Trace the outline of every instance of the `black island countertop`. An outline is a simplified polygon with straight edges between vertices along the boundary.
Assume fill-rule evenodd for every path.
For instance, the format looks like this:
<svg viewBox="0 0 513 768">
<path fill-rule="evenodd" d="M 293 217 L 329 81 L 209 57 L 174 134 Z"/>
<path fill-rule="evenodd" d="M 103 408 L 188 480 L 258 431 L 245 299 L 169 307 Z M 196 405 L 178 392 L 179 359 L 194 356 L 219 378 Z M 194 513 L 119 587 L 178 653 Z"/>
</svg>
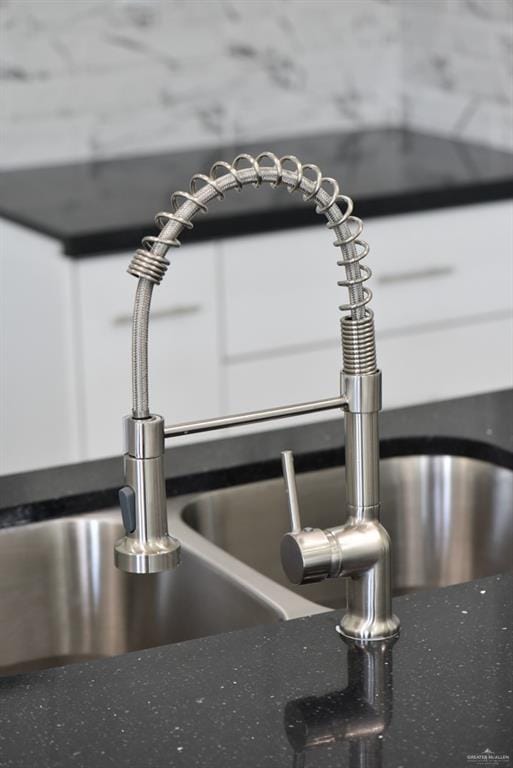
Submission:
<svg viewBox="0 0 513 768">
<path fill-rule="evenodd" d="M 334 768 L 365 765 L 369 768 L 466 768 L 470 765 L 512 765 L 513 667 L 511 632 L 513 626 L 512 575 L 499 575 L 443 589 L 418 592 L 394 599 L 394 609 L 401 619 L 401 637 L 394 643 L 370 651 L 348 646 L 335 631 L 340 611 L 210 637 L 106 659 L 0 679 L 0 765 L 4 768 L 105 768 L 242 768 Z M 291 446 L 298 452 L 298 469 L 330 466 L 343 460 L 340 419 L 169 450 L 166 476 L 175 494 L 279 474 L 278 450 Z M 419 452 L 469 454 L 513 469 L 513 391 L 504 391 L 383 413 L 382 456 Z M 120 462 L 116 459 L 0 479 L 4 526 L 81 510 L 88 502 L 96 509 L 110 498 L 121 479 Z"/>
<path fill-rule="evenodd" d="M 125 655 L 114 659 L 81 664 L 0 680 L 1 714 L 0 761 L 2 768 L 201 768 L 405 768 L 466 768 L 470 765 L 510 766 L 513 755 L 512 727 L 513 671 L 511 599 L 513 576 L 492 577 L 467 584 L 398 598 L 393 603 L 402 623 L 400 639 L 372 660 L 364 650 L 348 647 L 335 630 L 339 611 Z M 502 761 L 486 761 L 486 749 Z M 483 755 L 482 763 L 469 757 Z"/>
<path fill-rule="evenodd" d="M 155 233 L 154 216 L 159 211 L 170 209 L 170 196 L 175 190 L 188 190 L 191 175 L 198 172 L 207 173 L 214 162 L 220 159 L 230 162 L 241 152 L 258 153 L 269 149 L 278 155 L 295 154 L 302 162 L 318 164 L 323 173 L 338 179 L 344 192 L 354 199 L 356 213 L 363 218 L 496 200 L 513 197 L 513 154 L 480 145 L 398 128 L 379 128 L 354 132 L 285 137 L 259 143 L 191 149 L 178 152 L 0 172 L 0 216 L 59 240 L 65 255 L 78 257 L 136 248 L 143 236 Z M 318 220 L 311 205 L 306 207 L 300 196 L 272 190 L 267 185 L 258 191 L 246 189 L 243 195 L 228 195 L 221 205 L 216 201 L 210 206 L 208 216 L 196 218 L 194 241 L 311 225 Z"/>
</svg>

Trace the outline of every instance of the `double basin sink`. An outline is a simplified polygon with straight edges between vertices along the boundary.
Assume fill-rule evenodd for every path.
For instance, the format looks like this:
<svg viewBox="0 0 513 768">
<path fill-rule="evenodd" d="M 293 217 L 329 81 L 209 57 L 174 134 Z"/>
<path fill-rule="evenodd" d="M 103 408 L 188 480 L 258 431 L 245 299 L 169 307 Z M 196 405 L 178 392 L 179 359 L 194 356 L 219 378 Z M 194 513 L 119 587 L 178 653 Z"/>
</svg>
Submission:
<svg viewBox="0 0 513 768">
<path fill-rule="evenodd" d="M 115 509 L 0 530 L 0 613 L 3 622 L 0 637 L 0 674 L 12 674 L 117 654 L 345 607 L 345 579 L 331 580 L 299 587 L 290 586 L 280 567 L 279 541 L 289 526 L 283 481 L 279 478 L 169 500 L 169 530 L 182 541 L 182 565 L 174 572 L 144 576 L 122 573 L 113 566 L 113 544 L 122 534 L 119 511 Z M 513 529 L 513 471 L 474 458 L 446 455 L 413 455 L 385 459 L 381 463 L 382 521 L 391 535 L 393 547 L 393 587 L 395 595 L 459 583 L 512 569 Z M 323 528 L 339 524 L 345 519 L 344 469 L 337 467 L 298 475 L 298 487 L 304 525 Z"/>
</svg>

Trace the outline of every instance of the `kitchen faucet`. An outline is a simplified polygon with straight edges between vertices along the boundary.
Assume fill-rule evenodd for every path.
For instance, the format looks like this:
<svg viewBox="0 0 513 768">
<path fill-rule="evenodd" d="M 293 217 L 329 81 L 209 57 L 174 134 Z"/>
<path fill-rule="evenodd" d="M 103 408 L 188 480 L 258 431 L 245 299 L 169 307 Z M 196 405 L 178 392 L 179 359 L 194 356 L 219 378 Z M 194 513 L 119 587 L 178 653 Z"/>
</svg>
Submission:
<svg viewBox="0 0 513 768">
<path fill-rule="evenodd" d="M 132 414 L 124 418 L 125 442 L 125 484 L 119 495 L 126 535 L 115 544 L 115 562 L 118 568 L 131 573 L 147 574 L 172 569 L 179 565 L 180 543 L 168 533 L 164 468 L 164 442 L 166 438 L 339 408 L 344 413 L 347 499 L 347 518 L 345 524 L 324 530 L 301 527 L 292 453 L 284 451 L 282 459 L 292 530 L 282 538 L 281 555 L 284 571 L 293 583 L 300 584 L 341 576 L 349 576 L 348 608 L 338 627 L 343 636 L 361 641 L 380 640 L 398 634 L 399 621 L 392 611 L 391 590 L 390 539 L 380 522 L 378 413 L 381 407 L 381 372 L 377 369 L 373 312 L 368 306 L 373 294 L 364 284 L 372 273 L 362 262 L 370 248 L 360 237 L 364 225 L 353 213 L 353 203 L 333 178 L 323 176 L 317 165 L 303 164 L 292 154 L 279 158 L 269 151 L 257 155 L 239 154 L 231 164 L 220 160 L 211 167 L 209 175 L 194 174 L 188 191 L 175 192 L 171 198 L 171 212 L 160 212 L 154 217 L 161 234 L 144 237 L 127 270 L 138 279 L 132 325 Z M 337 284 L 348 289 L 349 302 L 338 307 L 344 314 L 341 319 L 343 363 L 339 397 L 166 427 L 162 416 L 150 414 L 148 392 L 148 329 L 152 290 L 161 282 L 169 265 L 166 251 L 181 244 L 178 238 L 183 229 L 192 229 L 194 215 L 207 212 L 207 205 L 216 198 L 222 200 L 226 192 L 249 185 L 285 186 L 290 193 L 298 192 L 326 218 L 340 256 L 337 264 L 345 269 L 345 277 Z"/>
</svg>

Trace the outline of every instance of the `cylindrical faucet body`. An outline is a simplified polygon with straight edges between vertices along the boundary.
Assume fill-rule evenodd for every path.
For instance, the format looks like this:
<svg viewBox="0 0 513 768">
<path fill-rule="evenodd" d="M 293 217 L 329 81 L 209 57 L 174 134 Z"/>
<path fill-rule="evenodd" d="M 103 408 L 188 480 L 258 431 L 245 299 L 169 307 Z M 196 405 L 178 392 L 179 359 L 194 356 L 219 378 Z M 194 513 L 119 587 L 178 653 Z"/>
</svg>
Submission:
<svg viewBox="0 0 513 768">
<path fill-rule="evenodd" d="M 378 412 L 366 413 L 357 413 L 346 411 L 344 420 L 345 426 L 345 463 L 346 495 L 349 514 L 358 520 L 377 519 L 380 498 L 379 489 L 379 437 Z"/>
</svg>

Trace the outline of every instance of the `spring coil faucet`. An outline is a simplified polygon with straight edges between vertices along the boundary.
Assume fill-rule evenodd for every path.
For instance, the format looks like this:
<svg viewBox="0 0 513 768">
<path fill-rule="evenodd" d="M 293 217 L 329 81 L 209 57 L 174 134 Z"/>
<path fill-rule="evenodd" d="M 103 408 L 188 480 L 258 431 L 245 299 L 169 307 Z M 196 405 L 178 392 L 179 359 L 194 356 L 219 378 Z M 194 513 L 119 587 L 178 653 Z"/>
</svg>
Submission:
<svg viewBox="0 0 513 768">
<path fill-rule="evenodd" d="M 339 624 L 342 635 L 362 641 L 383 639 L 398 634 L 399 621 L 392 611 L 389 536 L 379 521 L 379 439 L 378 416 L 381 405 L 381 372 L 377 369 L 373 312 L 368 306 L 373 294 L 365 284 L 372 274 L 369 267 L 361 263 L 370 250 L 366 242 L 360 238 L 363 228 L 362 220 L 353 215 L 353 203 L 333 178 L 323 176 L 317 165 L 303 164 L 292 154 L 279 158 L 270 151 L 254 156 L 240 153 L 231 164 L 220 160 L 211 167 L 209 175 L 194 174 L 188 192 L 175 192 L 171 198 L 171 211 L 157 213 L 155 220 L 161 234 L 144 238 L 127 271 L 138 279 L 132 324 L 132 415 L 124 418 L 126 484 L 120 491 L 120 502 L 126 535 L 115 544 L 115 562 L 118 568 L 133 573 L 153 573 L 174 568 L 179 564 L 180 543 L 168 533 L 163 459 L 165 438 L 337 408 L 344 412 L 348 517 L 343 525 L 324 530 L 301 527 L 292 453 L 286 451 L 281 455 L 292 525 L 281 544 L 282 565 L 291 582 L 299 584 L 342 576 L 350 576 L 347 612 Z M 161 282 L 169 265 L 166 255 L 170 248 L 180 246 L 179 236 L 183 229 L 193 229 L 192 219 L 198 212 L 207 213 L 209 202 L 223 199 L 226 192 L 249 185 L 259 187 L 264 183 L 302 193 L 303 199 L 314 203 L 316 212 L 324 215 L 341 255 L 336 264 L 345 269 L 345 277 L 337 284 L 348 289 L 350 302 L 341 305 L 341 328 L 343 359 L 340 397 L 166 427 L 162 416 L 150 414 L 148 392 L 148 325 L 153 287 Z"/>
</svg>

